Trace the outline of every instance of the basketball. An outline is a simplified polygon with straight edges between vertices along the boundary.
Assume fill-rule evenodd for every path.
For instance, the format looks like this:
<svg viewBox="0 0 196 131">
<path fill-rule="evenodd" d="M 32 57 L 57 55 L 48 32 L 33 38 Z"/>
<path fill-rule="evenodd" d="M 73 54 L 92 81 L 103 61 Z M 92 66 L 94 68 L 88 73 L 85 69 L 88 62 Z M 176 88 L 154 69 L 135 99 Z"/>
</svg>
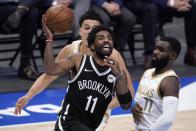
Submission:
<svg viewBox="0 0 196 131">
<path fill-rule="evenodd" d="M 47 10 L 45 14 L 46 22 L 47 25 L 50 30 L 54 33 L 64 33 L 70 29 L 72 28 L 74 21 L 74 15 L 73 11 L 69 8 L 65 6 L 61 5 L 55 5 L 53 6 L 52 6 Z"/>
</svg>

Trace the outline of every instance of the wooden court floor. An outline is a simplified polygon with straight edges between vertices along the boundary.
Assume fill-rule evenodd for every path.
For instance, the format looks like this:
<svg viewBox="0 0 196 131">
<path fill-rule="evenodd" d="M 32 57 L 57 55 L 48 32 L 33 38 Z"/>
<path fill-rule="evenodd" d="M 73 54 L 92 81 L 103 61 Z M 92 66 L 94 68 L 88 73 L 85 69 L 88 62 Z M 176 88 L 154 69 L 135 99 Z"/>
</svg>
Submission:
<svg viewBox="0 0 196 131">
<path fill-rule="evenodd" d="M 177 115 L 175 122 L 172 127 L 171 131 L 196 131 L 196 110 L 191 110 L 193 111 L 188 111 L 178 112 Z M 104 131 L 134 131 L 133 120 L 132 116 L 130 115 L 121 115 L 123 116 L 110 117 L 109 122 L 108 120 L 108 125 L 106 126 Z M 14 126 L 6 127 L 0 127 L 0 131 L 52 131 L 54 126 L 54 122 L 46 122 L 48 123 L 31 124 Z"/>
</svg>

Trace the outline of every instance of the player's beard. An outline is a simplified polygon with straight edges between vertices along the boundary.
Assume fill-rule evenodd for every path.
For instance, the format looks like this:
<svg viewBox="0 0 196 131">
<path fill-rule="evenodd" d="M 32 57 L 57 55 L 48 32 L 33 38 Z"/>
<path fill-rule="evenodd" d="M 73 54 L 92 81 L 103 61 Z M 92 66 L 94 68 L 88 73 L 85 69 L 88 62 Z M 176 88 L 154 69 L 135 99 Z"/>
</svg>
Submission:
<svg viewBox="0 0 196 131">
<path fill-rule="evenodd" d="M 163 68 L 168 64 L 169 60 L 169 56 L 161 59 L 155 59 L 157 60 L 153 59 L 152 59 L 151 63 L 151 67 L 158 69 L 162 69 Z"/>
<path fill-rule="evenodd" d="M 109 51 L 103 51 L 104 45 L 100 45 L 102 46 L 97 46 L 95 49 L 96 53 L 99 58 L 104 59 L 106 55 L 107 56 L 110 56 L 112 52 L 113 48 L 113 46 L 109 45 Z"/>
</svg>

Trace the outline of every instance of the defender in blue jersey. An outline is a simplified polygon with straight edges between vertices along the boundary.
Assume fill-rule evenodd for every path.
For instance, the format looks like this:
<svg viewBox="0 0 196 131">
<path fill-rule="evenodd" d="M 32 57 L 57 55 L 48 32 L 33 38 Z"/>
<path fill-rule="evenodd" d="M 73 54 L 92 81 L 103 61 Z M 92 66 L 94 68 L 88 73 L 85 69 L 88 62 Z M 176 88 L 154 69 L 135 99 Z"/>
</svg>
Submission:
<svg viewBox="0 0 196 131">
<path fill-rule="evenodd" d="M 53 54 L 52 53 L 52 48 L 53 38 L 49 38 L 52 36 L 45 23 L 45 19 L 43 17 L 43 28 L 46 34 L 46 45 L 44 59 L 44 64 L 46 68 L 46 73 L 52 75 L 56 75 L 69 72 L 70 71 L 72 72 L 72 76 L 69 81 L 68 92 L 63 102 L 61 111 L 59 112 L 59 116 L 55 126 L 55 131 L 94 131 L 100 124 L 108 105 L 112 99 L 115 92 L 123 110 L 130 108 L 131 98 L 132 100 L 129 90 L 127 86 L 125 75 L 125 71 L 121 70 L 117 62 L 109 58 L 113 49 L 113 44 L 114 38 L 113 33 L 109 27 L 101 25 L 96 27 L 89 33 L 88 40 L 88 47 L 92 50 L 93 54 L 92 56 L 88 56 L 77 53 L 70 56 L 66 58 L 61 61 L 55 63 Z"/>
</svg>

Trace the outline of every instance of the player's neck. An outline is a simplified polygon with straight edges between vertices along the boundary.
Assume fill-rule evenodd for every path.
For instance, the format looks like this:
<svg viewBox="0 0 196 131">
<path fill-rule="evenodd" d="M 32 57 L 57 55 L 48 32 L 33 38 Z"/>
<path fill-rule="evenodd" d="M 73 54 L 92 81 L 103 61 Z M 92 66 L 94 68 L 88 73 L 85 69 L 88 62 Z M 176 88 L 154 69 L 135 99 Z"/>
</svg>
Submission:
<svg viewBox="0 0 196 131">
<path fill-rule="evenodd" d="M 162 74 L 165 72 L 166 72 L 172 68 L 168 65 L 166 66 L 165 67 L 160 69 L 161 68 L 156 68 L 155 71 L 154 76 Z"/>
<path fill-rule="evenodd" d="M 95 62 L 101 66 L 104 66 L 105 64 L 104 59 L 100 58 L 95 54 L 92 55 L 94 56 L 92 56 Z"/>
</svg>

